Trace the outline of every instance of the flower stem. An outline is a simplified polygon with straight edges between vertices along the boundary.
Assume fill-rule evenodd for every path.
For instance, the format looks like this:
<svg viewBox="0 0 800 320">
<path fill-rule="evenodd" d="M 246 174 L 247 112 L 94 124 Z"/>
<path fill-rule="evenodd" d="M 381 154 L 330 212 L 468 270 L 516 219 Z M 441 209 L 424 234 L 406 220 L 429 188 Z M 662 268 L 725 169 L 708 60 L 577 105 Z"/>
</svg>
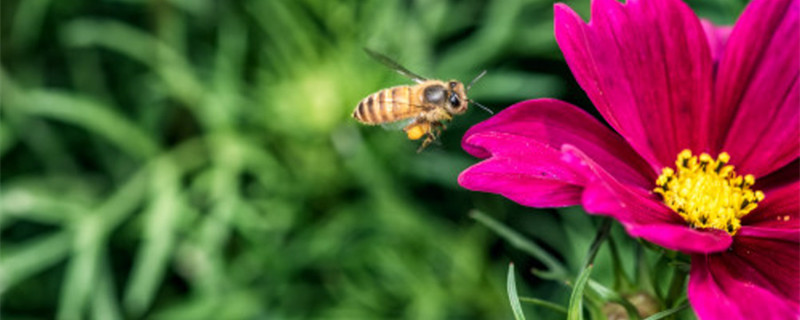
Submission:
<svg viewBox="0 0 800 320">
<path fill-rule="evenodd" d="M 584 262 L 582 269 L 586 269 L 590 265 L 592 264 L 601 246 L 609 236 L 612 223 L 612 219 L 604 218 L 602 224 L 597 233 L 590 247 Z"/>
</svg>

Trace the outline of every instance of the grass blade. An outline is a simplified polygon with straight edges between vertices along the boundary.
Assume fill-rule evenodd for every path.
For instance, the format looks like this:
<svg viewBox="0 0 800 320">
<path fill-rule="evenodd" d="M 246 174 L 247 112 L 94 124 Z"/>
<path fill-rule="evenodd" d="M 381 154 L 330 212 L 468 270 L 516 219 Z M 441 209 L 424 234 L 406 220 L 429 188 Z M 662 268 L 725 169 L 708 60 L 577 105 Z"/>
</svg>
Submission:
<svg viewBox="0 0 800 320">
<path fill-rule="evenodd" d="M 589 279 L 589 277 L 594 266 L 590 264 L 584 268 L 578 277 L 576 281 L 572 292 L 570 297 L 568 310 L 567 317 L 568 320 L 583 320 L 583 298 L 584 290 Z"/>
<path fill-rule="evenodd" d="M 108 19 L 77 19 L 62 27 L 61 36 L 64 42 L 69 45 L 77 47 L 98 46 L 116 52 L 126 57 L 137 61 L 151 68 L 155 74 L 159 75 L 169 92 L 190 107 L 197 106 L 197 98 L 204 96 L 205 91 L 199 80 L 195 75 L 190 62 L 173 47 L 151 34 L 142 31 L 124 23 Z"/>
<path fill-rule="evenodd" d="M 567 272 L 565 267 L 553 257 L 543 249 L 517 232 L 478 210 L 473 210 L 469 215 L 474 219 L 483 224 L 503 238 L 516 248 L 521 250 L 527 253 L 541 261 L 548 268 L 547 272 L 537 272 L 537 275 L 543 278 L 561 280 L 566 278 Z"/>
<path fill-rule="evenodd" d="M 157 154 L 159 147 L 151 135 L 135 123 L 130 121 L 111 106 L 104 104 L 89 97 L 56 90 L 37 89 L 28 91 L 24 96 L 26 100 L 24 105 L 15 106 L 16 110 L 28 115 L 54 119 L 80 127 L 108 141 L 130 155 L 142 159 L 146 159 Z"/>
<path fill-rule="evenodd" d="M 644 319 L 645 320 L 655 320 L 662 319 L 677 313 L 689 307 L 689 305 L 685 303 L 681 305 L 670 309 L 669 309 L 656 313 Z"/>
<path fill-rule="evenodd" d="M 73 249 L 72 256 L 67 265 L 63 282 L 61 289 L 59 306 L 57 312 L 57 319 L 80 319 L 85 317 L 85 311 L 92 293 L 97 290 L 97 284 L 95 278 L 98 273 L 99 261 L 102 254 L 104 239 L 103 224 L 99 215 L 88 215 L 81 221 L 76 223 L 76 237 L 72 242 Z"/>
<path fill-rule="evenodd" d="M 98 274 L 99 278 L 97 284 L 97 290 L 92 294 L 91 311 L 92 318 L 97 319 L 118 320 L 123 319 L 119 306 L 117 297 L 115 293 L 115 289 L 113 281 L 113 274 L 106 257 L 103 257 L 101 265 Z"/>
<path fill-rule="evenodd" d="M 61 231 L 52 234 L 35 238 L 13 248 L 7 245 L 3 247 L 2 261 L 0 261 L 0 278 L 2 278 L 2 282 L 0 282 L 0 293 L 4 293 L 9 288 L 60 262 L 68 256 L 70 252 L 70 246 L 72 238 L 72 234 L 67 231 Z"/>
<path fill-rule="evenodd" d="M 150 184 L 151 202 L 144 216 L 144 240 L 137 253 L 136 259 L 131 272 L 129 284 L 125 291 L 124 304 L 127 311 L 132 315 L 139 316 L 144 313 L 151 304 L 169 266 L 170 258 L 175 245 L 175 230 L 182 213 L 180 192 L 179 187 L 180 171 L 169 159 L 163 159 L 154 163 Z"/>
<path fill-rule="evenodd" d="M 567 314 L 567 309 L 560 305 L 549 301 L 531 297 L 519 297 L 519 300 L 522 302 L 528 303 L 544 307 L 549 309 L 560 313 Z"/>
<path fill-rule="evenodd" d="M 524 320 L 525 318 L 520 302 L 519 296 L 518 296 L 515 282 L 514 267 L 513 263 L 509 263 L 509 268 L 507 280 L 507 288 L 509 299 L 515 319 L 520 320 Z"/>
</svg>

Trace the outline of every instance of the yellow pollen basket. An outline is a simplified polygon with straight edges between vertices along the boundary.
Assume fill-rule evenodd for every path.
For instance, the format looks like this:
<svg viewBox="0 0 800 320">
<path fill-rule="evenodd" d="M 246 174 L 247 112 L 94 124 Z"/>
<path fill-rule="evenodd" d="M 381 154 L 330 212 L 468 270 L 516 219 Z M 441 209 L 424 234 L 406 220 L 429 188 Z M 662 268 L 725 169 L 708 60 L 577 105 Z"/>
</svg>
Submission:
<svg viewBox="0 0 800 320">
<path fill-rule="evenodd" d="M 690 150 L 686 149 L 679 153 L 675 164 L 677 169 L 665 168 L 655 182 L 657 186 L 653 191 L 663 196 L 663 202 L 681 216 L 694 228 L 712 228 L 725 231 L 731 235 L 735 234 L 741 227 L 740 219 L 756 208 L 759 202 L 764 199 L 764 193 L 760 191 L 754 191 L 749 188 L 756 182 L 753 175 L 738 176 L 734 170 L 734 166 L 727 164 L 730 159 L 729 155 L 724 152 L 719 155 L 715 161 L 708 153 L 703 153 L 698 156 L 693 156 Z"/>
</svg>

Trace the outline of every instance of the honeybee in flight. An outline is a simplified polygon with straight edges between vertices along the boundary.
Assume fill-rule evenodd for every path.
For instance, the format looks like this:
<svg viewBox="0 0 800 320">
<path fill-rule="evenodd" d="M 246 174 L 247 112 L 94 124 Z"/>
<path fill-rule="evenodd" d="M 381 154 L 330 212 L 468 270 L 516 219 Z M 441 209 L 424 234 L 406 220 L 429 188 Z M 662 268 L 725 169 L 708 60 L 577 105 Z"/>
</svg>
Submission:
<svg viewBox="0 0 800 320">
<path fill-rule="evenodd" d="M 352 115 L 355 119 L 364 124 L 374 125 L 405 121 L 403 129 L 410 140 L 416 140 L 425 137 L 417 152 L 421 151 L 438 138 L 442 130 L 446 128 L 444 122 L 451 120 L 453 116 L 465 113 L 470 101 L 492 114 L 489 109 L 467 98 L 467 92 L 473 84 L 485 74 L 485 70 L 475 77 L 466 88 L 462 82 L 454 80 L 444 81 L 424 78 L 408 70 L 386 56 L 365 48 L 366 52 L 375 59 L 392 69 L 416 82 L 416 85 L 402 85 L 384 89 L 370 95 L 359 102 Z"/>
</svg>

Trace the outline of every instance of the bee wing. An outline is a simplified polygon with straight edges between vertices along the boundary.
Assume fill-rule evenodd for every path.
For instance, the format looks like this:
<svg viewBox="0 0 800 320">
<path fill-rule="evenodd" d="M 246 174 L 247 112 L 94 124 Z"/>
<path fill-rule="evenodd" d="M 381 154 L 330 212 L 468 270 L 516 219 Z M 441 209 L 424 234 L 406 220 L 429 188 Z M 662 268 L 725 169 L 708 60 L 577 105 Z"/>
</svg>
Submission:
<svg viewBox="0 0 800 320">
<path fill-rule="evenodd" d="M 402 75 L 409 78 L 418 83 L 421 83 L 427 80 L 427 79 L 412 72 L 405 68 L 395 61 L 388 57 L 384 55 L 371 50 L 367 48 L 363 49 L 373 58 Z"/>
<path fill-rule="evenodd" d="M 402 130 L 403 129 L 410 124 L 416 120 L 416 118 L 409 118 L 405 119 L 393 122 L 381 124 L 381 127 L 387 130 L 396 131 Z"/>
</svg>

